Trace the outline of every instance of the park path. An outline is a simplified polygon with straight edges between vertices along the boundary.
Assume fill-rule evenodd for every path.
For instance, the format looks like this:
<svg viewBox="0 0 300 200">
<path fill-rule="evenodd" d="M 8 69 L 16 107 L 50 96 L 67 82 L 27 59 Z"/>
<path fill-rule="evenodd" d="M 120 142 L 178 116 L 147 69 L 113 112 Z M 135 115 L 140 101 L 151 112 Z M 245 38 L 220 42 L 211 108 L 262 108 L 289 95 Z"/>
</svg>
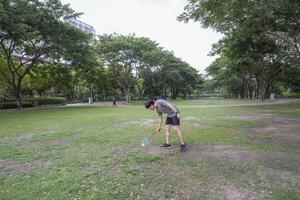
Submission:
<svg viewBox="0 0 300 200">
<path fill-rule="evenodd" d="M 281 104 L 285 104 L 295 102 L 300 102 L 300 99 L 278 99 L 273 101 L 267 100 L 265 102 L 257 103 L 247 103 L 243 104 L 243 103 L 232 104 L 228 104 L 210 105 L 178 105 L 178 107 L 185 108 L 201 108 L 220 107 L 227 107 L 246 106 L 257 106 L 266 105 Z M 99 102 L 91 104 L 85 103 L 68 104 L 65 106 L 70 107 L 91 106 L 112 106 L 112 102 Z M 125 103 L 127 102 L 118 102 L 118 106 L 132 106 Z"/>
<path fill-rule="evenodd" d="M 229 107 L 246 106 L 254 106 L 269 105 L 280 104 L 284 104 L 291 103 L 300 102 L 300 99 L 279 99 L 277 100 L 271 101 L 267 101 L 259 103 L 250 103 L 244 104 L 240 103 L 234 104 L 229 104 L 211 105 L 181 105 L 177 107 L 188 108 L 200 108 L 219 107 Z"/>
</svg>

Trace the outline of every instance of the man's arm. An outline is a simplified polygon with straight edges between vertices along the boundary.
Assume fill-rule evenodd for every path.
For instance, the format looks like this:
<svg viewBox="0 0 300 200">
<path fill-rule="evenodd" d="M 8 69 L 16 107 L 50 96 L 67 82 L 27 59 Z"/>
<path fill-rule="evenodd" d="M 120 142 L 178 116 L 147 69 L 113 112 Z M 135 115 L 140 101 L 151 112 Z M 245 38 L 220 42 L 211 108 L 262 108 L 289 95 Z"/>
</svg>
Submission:
<svg viewBox="0 0 300 200">
<path fill-rule="evenodd" d="M 159 114 L 160 120 L 159 125 L 155 132 L 157 133 L 160 132 L 162 123 L 163 122 L 163 118 L 162 113 L 160 116 Z"/>
</svg>

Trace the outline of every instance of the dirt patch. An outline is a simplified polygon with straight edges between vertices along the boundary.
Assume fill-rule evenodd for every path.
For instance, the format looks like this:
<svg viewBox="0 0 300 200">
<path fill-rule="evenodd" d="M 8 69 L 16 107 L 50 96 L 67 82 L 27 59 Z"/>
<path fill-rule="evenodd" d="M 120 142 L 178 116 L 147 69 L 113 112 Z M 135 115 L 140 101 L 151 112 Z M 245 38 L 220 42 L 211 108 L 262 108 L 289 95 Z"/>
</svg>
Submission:
<svg viewBox="0 0 300 200">
<path fill-rule="evenodd" d="M 208 150 L 208 151 L 203 152 L 203 155 L 211 159 L 220 164 L 227 164 L 229 163 L 233 165 L 239 165 L 244 166 L 249 164 L 255 160 L 257 158 L 256 157 L 255 153 L 242 149 L 235 148 L 228 146 L 230 147 L 224 146 L 214 146 L 213 148 Z"/>
<path fill-rule="evenodd" d="M 227 174 L 237 174 L 239 176 L 247 177 L 244 179 L 251 179 L 251 172 L 247 172 L 248 168 L 243 172 L 234 172 L 235 168 L 230 168 L 227 166 L 247 166 L 252 164 L 261 155 L 257 155 L 255 151 L 249 151 L 246 149 L 238 148 L 233 146 L 213 145 L 200 145 L 198 146 L 194 145 L 189 147 L 189 150 L 184 153 L 179 153 L 178 148 L 164 149 L 157 147 L 152 147 L 148 149 L 147 153 L 164 157 L 177 157 L 179 155 L 180 158 L 187 161 L 190 165 L 180 166 L 174 166 L 167 163 L 160 167 L 160 173 L 167 174 L 175 180 L 181 180 L 176 186 L 172 186 L 172 189 L 179 199 L 224 199 L 228 200 L 239 199 L 265 199 L 269 195 L 268 191 L 262 191 L 264 190 L 256 191 L 250 186 L 239 186 L 234 183 L 232 177 Z M 194 179 L 187 175 L 195 171 L 200 171 L 200 174 L 210 177 L 209 181 L 199 178 Z M 152 180 L 152 185 L 163 185 L 166 181 L 158 177 Z M 209 161 L 209 165 L 201 165 L 201 160 Z M 184 185 L 180 186 L 181 181 Z M 216 169 L 210 169 L 211 166 Z M 215 168 L 215 166 L 219 166 L 219 168 Z M 188 183 L 189 187 L 185 187 Z M 207 169 L 208 174 L 205 173 Z"/>
<path fill-rule="evenodd" d="M 32 165 L 28 164 L 19 164 L 11 161 L 7 159 L 0 159 L 0 166 L 1 170 L 7 171 L 20 172 L 26 172 L 31 171 L 32 167 Z"/>
<path fill-rule="evenodd" d="M 181 120 L 192 121 L 197 121 L 201 119 L 200 117 L 188 116 L 186 117 L 185 117 Z"/>
<path fill-rule="evenodd" d="M 153 119 L 138 119 L 140 120 L 124 121 L 119 121 L 117 124 L 118 127 L 122 128 L 127 127 L 131 125 L 146 126 L 150 126 L 152 127 L 156 125 L 157 123 L 158 125 L 158 121 Z"/>
<path fill-rule="evenodd" d="M 196 162 L 200 160 L 206 160 L 214 166 L 218 166 L 223 170 L 219 172 L 222 177 L 228 179 L 227 181 L 236 176 L 240 177 L 251 182 L 253 177 L 258 177 L 265 182 L 272 185 L 273 183 L 287 186 L 293 188 L 295 191 L 300 192 L 300 157 L 296 155 L 285 152 L 266 152 L 262 150 L 255 150 L 231 146 L 225 146 L 219 145 L 215 146 L 211 145 L 202 145 L 198 146 L 190 146 L 188 151 L 181 155 L 182 159 L 187 159 L 191 162 Z M 258 194 L 255 193 L 246 189 L 237 189 L 231 186 L 228 188 L 224 187 L 222 193 L 227 194 L 224 198 L 227 199 L 265 199 L 263 198 L 254 198 L 260 195 L 269 195 L 268 191 L 264 191 Z"/>
<path fill-rule="evenodd" d="M 18 142 L 27 141 L 31 141 L 32 137 L 34 134 L 35 133 L 31 133 L 29 134 L 23 134 L 19 136 L 5 137 L 1 138 L 2 141 L 11 142 Z"/>
<path fill-rule="evenodd" d="M 188 149 L 187 152 L 179 153 L 179 147 L 172 147 L 167 149 L 156 146 L 152 146 L 144 148 L 145 152 L 153 155 L 164 156 L 171 156 L 180 155 L 184 159 L 191 161 L 195 161 L 199 160 L 206 159 L 221 165 L 224 164 L 245 165 L 249 164 L 258 158 L 257 152 L 248 150 L 247 149 L 239 148 L 233 146 L 215 145 L 188 145 Z"/>
<path fill-rule="evenodd" d="M 20 135 L 16 136 L 6 137 L 2 137 L 1 140 L 9 142 L 26 142 L 31 141 L 33 136 L 35 135 L 48 134 L 53 134 L 59 131 L 60 130 L 54 129 L 50 129 L 52 130 L 46 130 L 41 132 L 33 133 L 24 133 Z"/>
<path fill-rule="evenodd" d="M 268 168 L 278 169 L 281 170 L 290 171 L 300 175 L 300 159 L 299 155 L 291 154 L 287 152 L 275 152 L 271 153 L 269 152 L 265 152 L 262 150 L 256 150 L 245 148 L 238 147 L 234 146 L 214 145 L 201 145 L 197 146 L 193 145 L 194 146 L 189 146 L 188 151 L 183 154 L 182 153 L 182 157 L 190 160 L 197 160 L 201 159 L 206 158 L 211 161 L 221 164 L 234 164 L 245 165 L 250 164 L 256 161 L 260 161 L 261 164 Z"/>
<path fill-rule="evenodd" d="M 45 146 L 50 145 L 65 146 L 63 147 L 71 145 L 70 144 L 70 142 L 66 140 L 48 140 L 46 141 L 41 141 L 31 142 L 33 141 L 26 142 L 21 145 L 22 148 L 27 149 L 32 149 L 30 148 L 38 149 Z"/>
<path fill-rule="evenodd" d="M 213 145 L 189 145 L 187 152 L 179 153 L 179 147 L 172 147 L 168 149 L 157 147 L 146 147 L 145 150 L 149 154 L 161 156 L 171 156 L 180 155 L 184 159 L 191 161 L 195 161 L 205 159 L 207 159 L 217 164 L 245 165 L 249 164 L 259 157 L 255 151 L 251 151 L 246 149 L 238 148 L 233 146 Z"/>
<path fill-rule="evenodd" d="M 65 140 L 51 140 L 47 141 L 43 141 L 33 142 L 34 146 L 40 147 L 38 146 L 53 145 L 60 145 L 64 146 L 69 144 L 69 142 Z"/>
<path fill-rule="evenodd" d="M 197 117 L 191 116 L 188 116 L 184 117 L 180 120 L 185 121 L 201 121 L 206 120 L 204 121 L 210 120 L 214 120 L 220 118 L 217 116 L 213 116 L 215 117 L 210 116 L 200 117 L 202 116 Z"/>
<path fill-rule="evenodd" d="M 265 153 L 261 159 L 261 163 L 262 165 L 259 171 L 259 175 L 264 179 L 274 180 L 275 179 L 280 183 L 285 185 L 287 184 L 294 188 L 294 189 L 300 193 L 300 157 L 286 152 L 274 152 L 271 154 L 267 154 Z"/>
<path fill-rule="evenodd" d="M 217 192 L 219 197 L 224 197 L 219 199 L 234 200 L 246 199 L 248 200 L 265 199 L 266 197 L 266 195 L 262 193 L 258 193 L 254 191 L 247 188 L 243 188 L 241 187 L 239 188 L 229 183 L 218 188 Z"/>
<path fill-rule="evenodd" d="M 255 130 L 260 131 L 279 128 L 286 128 L 295 127 L 299 128 L 300 126 L 300 119 L 294 118 L 288 118 L 280 117 L 270 114 L 259 114 L 261 115 L 257 115 L 237 116 L 232 116 L 220 117 L 224 119 L 244 120 L 249 120 L 260 121 L 264 122 L 264 126 L 262 127 L 256 128 L 252 130 Z"/>
<path fill-rule="evenodd" d="M 190 161 L 204 160 L 202 159 L 208 160 L 212 163 L 219 165 L 241 166 L 245 166 L 249 165 L 255 161 L 259 156 L 256 151 L 251 151 L 245 148 L 241 148 L 232 146 L 216 145 L 198 145 L 200 146 L 193 145 L 189 145 L 188 147 L 188 151 L 181 155 L 183 159 L 186 159 Z"/>
<path fill-rule="evenodd" d="M 278 144 L 284 147 L 296 149 L 299 149 L 300 141 L 300 119 L 296 118 L 288 118 L 276 116 L 272 114 L 262 114 L 258 115 L 236 116 L 232 116 L 220 117 L 225 119 L 238 120 L 246 120 L 259 121 L 264 123 L 261 127 L 256 127 L 248 129 L 249 136 L 251 141 L 255 143 Z M 267 137 L 265 133 L 270 133 Z"/>
<path fill-rule="evenodd" d="M 207 117 L 198 117 L 189 116 L 182 118 L 181 121 L 185 130 L 189 130 L 197 128 L 203 129 L 212 128 L 214 127 L 212 125 L 202 124 L 200 123 L 203 121 L 214 120 L 217 118 Z M 189 122 L 190 123 L 185 123 L 185 122 Z"/>
<path fill-rule="evenodd" d="M 176 155 L 177 152 L 178 154 L 179 148 L 171 147 L 173 148 L 167 148 L 169 149 L 162 148 L 158 146 L 150 146 L 148 147 L 144 147 L 143 149 L 146 153 L 157 156 L 170 157 Z"/>
<path fill-rule="evenodd" d="M 291 187 L 296 191 L 299 193 L 300 193 L 300 175 L 292 172 L 290 171 L 281 170 L 277 170 L 269 168 L 266 168 L 263 176 L 264 180 L 272 180 L 276 179 L 277 184 L 280 183 L 280 185 L 290 186 Z"/>
<path fill-rule="evenodd" d="M 290 188 L 297 192 L 299 191 L 299 169 L 300 165 L 298 157 L 293 154 L 289 155 L 288 153 L 278 152 L 266 152 L 262 150 L 258 150 L 228 145 L 207 145 L 193 144 L 188 146 L 188 151 L 180 154 L 178 146 L 173 146 L 169 149 L 163 149 L 158 146 L 138 147 L 129 148 L 129 153 L 126 147 L 116 146 L 112 145 L 109 149 L 113 152 L 118 151 L 122 152 L 124 156 L 130 156 L 130 154 L 143 151 L 147 154 L 163 157 L 162 164 L 157 168 L 150 165 L 131 164 L 130 168 L 137 169 L 138 173 L 145 171 L 156 175 L 149 178 L 150 187 L 156 192 L 157 197 L 167 194 L 163 192 L 160 194 L 161 188 L 166 188 L 168 196 L 163 196 L 167 199 L 230 199 L 270 199 L 272 195 L 271 190 L 278 185 Z M 110 169 L 117 172 L 117 174 L 121 173 L 118 167 Z M 171 162 L 178 160 L 178 165 Z M 91 165 L 92 170 L 96 167 Z M 148 192 L 145 187 L 143 191 Z"/>
<path fill-rule="evenodd" d="M 191 127 L 196 128 L 210 128 L 214 127 L 210 125 L 198 124 L 195 123 L 191 125 L 193 126 Z"/>
<path fill-rule="evenodd" d="M 0 159 L 0 169 L 4 171 L 17 172 L 29 172 L 33 170 L 33 168 L 37 168 L 47 169 L 51 167 L 52 165 L 52 161 L 50 160 L 35 160 L 31 162 L 23 163 L 19 163 L 15 161 L 12 161 L 8 159 Z"/>
</svg>

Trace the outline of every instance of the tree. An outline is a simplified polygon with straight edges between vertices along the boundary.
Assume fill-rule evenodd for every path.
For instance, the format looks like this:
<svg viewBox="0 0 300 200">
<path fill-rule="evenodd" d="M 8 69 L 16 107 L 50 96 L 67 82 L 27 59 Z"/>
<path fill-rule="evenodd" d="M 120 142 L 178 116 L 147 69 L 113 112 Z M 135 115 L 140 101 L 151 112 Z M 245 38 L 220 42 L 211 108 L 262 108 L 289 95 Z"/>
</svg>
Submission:
<svg viewBox="0 0 300 200">
<path fill-rule="evenodd" d="M 174 56 L 173 52 L 168 51 L 164 50 L 158 50 L 147 55 L 147 67 L 143 74 L 145 85 L 145 92 L 151 97 L 156 97 L 167 98 L 169 91 L 171 94 L 171 98 L 176 99 L 180 92 L 184 97 L 188 94 L 192 94 L 193 90 L 198 89 L 200 84 L 202 84 L 201 80 L 201 76 L 199 76 L 198 71 L 190 66 L 189 64 Z"/>
<path fill-rule="evenodd" d="M 21 92 L 22 82 L 29 73 L 33 69 L 42 63 L 60 63 L 64 66 L 89 66 L 90 61 L 93 61 L 92 54 L 92 50 L 90 47 L 90 42 L 91 36 L 62 22 L 61 20 L 71 18 L 75 18 L 81 14 L 75 12 L 67 5 L 62 5 L 59 0 L 48 0 L 44 1 L 34 0 L 2 0 L 0 3 L 0 10 L 1 14 L 0 21 L 0 57 L 6 61 L 5 69 L 1 69 L 0 74 L 11 87 L 13 96 L 16 98 L 18 108 L 21 108 Z"/>
<path fill-rule="evenodd" d="M 0 77 L 0 95 L 1 97 L 5 95 L 9 90 L 9 86 L 5 80 L 1 75 Z M 0 56 L 0 70 L 6 69 L 5 68 L 5 62 Z"/>
<path fill-rule="evenodd" d="M 104 35 L 99 37 L 99 42 L 97 46 L 99 57 L 109 69 L 110 69 L 115 80 L 126 94 L 126 101 L 130 102 L 130 94 L 133 89 L 136 89 L 140 100 L 143 95 L 149 98 L 154 98 L 158 97 L 165 98 L 171 93 L 172 98 L 176 98 L 180 92 L 185 96 L 192 93 L 194 89 L 198 88 L 201 83 L 201 79 L 197 71 L 189 65 L 189 64 L 174 56 L 173 52 L 165 50 L 154 41 L 147 38 L 140 37 L 136 37 L 133 35 L 126 36 L 115 34 L 111 35 Z"/>
<path fill-rule="evenodd" d="M 189 0 L 189 4 L 185 8 L 185 12 L 180 15 L 177 19 L 187 22 L 190 20 L 200 21 L 203 27 L 210 27 L 224 34 L 224 38 L 216 45 L 214 45 L 214 54 L 218 54 L 228 59 L 233 64 L 230 71 L 237 76 L 237 88 L 242 97 L 244 94 L 243 89 L 247 83 L 250 85 L 253 75 L 260 90 L 260 96 L 263 101 L 270 90 L 278 79 L 283 73 L 299 63 L 300 31 L 300 5 L 297 1 L 273 0 L 251 1 L 250 0 L 244 1 L 218 1 L 210 0 L 206 1 L 198 0 Z"/>
<path fill-rule="evenodd" d="M 98 51 L 97 51 L 100 58 L 104 63 L 106 65 L 110 68 L 114 78 L 118 85 L 122 88 L 126 95 L 126 102 L 130 102 L 131 91 L 136 84 L 142 68 L 144 66 L 146 66 L 144 58 L 145 53 L 148 52 L 153 51 L 158 48 L 158 44 L 150 39 L 141 37 L 136 37 L 133 35 L 126 36 L 115 34 L 111 35 L 107 35 L 99 36 L 99 42 L 97 46 Z"/>
</svg>

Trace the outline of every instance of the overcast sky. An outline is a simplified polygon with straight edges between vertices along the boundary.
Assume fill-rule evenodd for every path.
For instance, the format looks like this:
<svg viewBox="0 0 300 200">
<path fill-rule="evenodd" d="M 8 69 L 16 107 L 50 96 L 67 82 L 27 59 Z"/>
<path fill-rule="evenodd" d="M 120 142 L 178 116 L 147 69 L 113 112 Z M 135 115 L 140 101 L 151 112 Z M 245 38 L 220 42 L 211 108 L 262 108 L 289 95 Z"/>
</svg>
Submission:
<svg viewBox="0 0 300 200">
<path fill-rule="evenodd" d="M 85 13 L 78 19 L 91 25 L 95 28 L 98 35 L 105 33 L 107 34 L 116 32 L 117 33 L 127 35 L 134 32 L 137 36 L 147 37 L 159 43 L 163 47 L 168 50 L 173 51 L 176 56 L 187 62 L 201 72 L 215 59 L 207 55 L 211 49 L 211 45 L 216 42 L 221 38 L 221 35 L 209 29 L 202 29 L 199 23 L 191 22 L 187 24 L 176 20 L 177 16 L 183 12 L 184 7 L 187 3 L 187 0 L 83 0 L 61 0 L 64 4 L 69 3 L 75 11 Z"/>
</svg>

